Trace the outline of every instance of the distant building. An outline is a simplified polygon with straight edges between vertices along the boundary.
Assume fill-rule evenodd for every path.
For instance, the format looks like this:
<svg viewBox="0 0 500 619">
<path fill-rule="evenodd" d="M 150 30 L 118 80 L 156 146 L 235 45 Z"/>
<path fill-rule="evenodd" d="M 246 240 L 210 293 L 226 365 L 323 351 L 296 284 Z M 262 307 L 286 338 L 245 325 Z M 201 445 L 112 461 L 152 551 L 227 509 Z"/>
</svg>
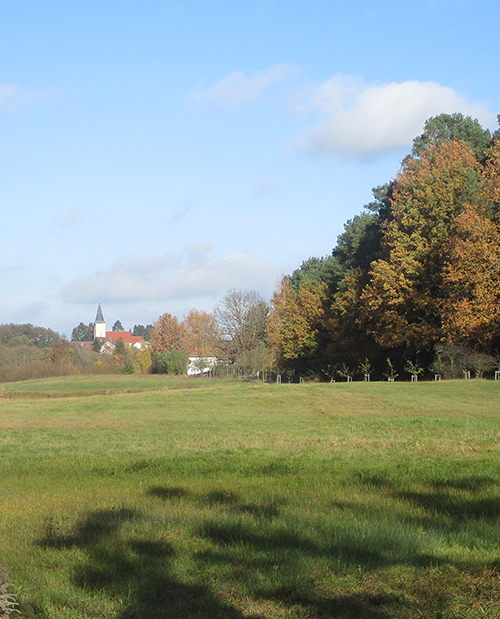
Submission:
<svg viewBox="0 0 500 619">
<path fill-rule="evenodd" d="M 217 364 L 217 357 L 208 357 L 202 356 L 201 351 L 197 350 L 193 350 L 189 352 L 187 371 L 187 375 L 190 376 L 206 374 L 213 370 Z"/>
<path fill-rule="evenodd" d="M 138 349 L 140 349 L 147 344 L 142 336 L 133 336 L 131 331 L 106 331 L 106 325 L 100 303 L 99 303 L 95 321 L 94 324 L 94 339 L 98 339 L 102 346 L 101 352 L 113 353 L 117 342 L 121 339 L 127 344 L 128 344 Z"/>
</svg>

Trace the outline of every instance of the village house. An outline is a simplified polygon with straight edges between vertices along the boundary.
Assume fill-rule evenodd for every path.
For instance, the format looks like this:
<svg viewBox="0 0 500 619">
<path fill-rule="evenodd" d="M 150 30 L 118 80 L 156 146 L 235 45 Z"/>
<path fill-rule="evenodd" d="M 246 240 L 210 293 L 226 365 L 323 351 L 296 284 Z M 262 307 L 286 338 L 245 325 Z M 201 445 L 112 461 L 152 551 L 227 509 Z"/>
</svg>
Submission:
<svg viewBox="0 0 500 619">
<path fill-rule="evenodd" d="M 208 374 L 210 371 L 214 370 L 217 364 L 217 357 L 211 357 L 203 356 L 200 350 L 193 350 L 189 352 L 187 371 L 187 375 L 192 376 L 204 374 Z"/>
</svg>

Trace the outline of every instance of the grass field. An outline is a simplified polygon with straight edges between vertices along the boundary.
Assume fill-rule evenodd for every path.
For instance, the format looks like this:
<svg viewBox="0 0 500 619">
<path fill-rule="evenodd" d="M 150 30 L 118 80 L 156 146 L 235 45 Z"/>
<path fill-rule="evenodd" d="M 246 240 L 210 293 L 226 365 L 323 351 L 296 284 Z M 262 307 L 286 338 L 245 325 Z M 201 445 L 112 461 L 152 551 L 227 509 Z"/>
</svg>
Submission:
<svg viewBox="0 0 500 619">
<path fill-rule="evenodd" d="M 500 614 L 500 383 L 479 380 L 432 383 L 366 383 L 273 385 L 150 376 L 80 376 L 6 384 L 0 388 L 0 561 L 16 586 L 23 617 L 32 619 L 261 618 L 498 618 Z"/>
</svg>

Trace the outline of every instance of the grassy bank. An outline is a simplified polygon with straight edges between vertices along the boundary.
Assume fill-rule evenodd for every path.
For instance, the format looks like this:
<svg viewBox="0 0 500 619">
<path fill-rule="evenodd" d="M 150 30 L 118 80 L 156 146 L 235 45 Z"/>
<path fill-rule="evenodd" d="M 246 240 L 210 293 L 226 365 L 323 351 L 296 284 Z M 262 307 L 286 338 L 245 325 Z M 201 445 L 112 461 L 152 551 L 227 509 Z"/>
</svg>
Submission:
<svg viewBox="0 0 500 619">
<path fill-rule="evenodd" d="M 500 613 L 499 549 L 499 384 L 482 380 L 433 383 L 377 383 L 270 385 L 149 377 L 101 377 L 72 377 L 9 385 L 0 399 L 0 562 L 8 568 L 10 580 L 16 583 L 24 617 L 62 618 L 225 617 L 229 618 L 424 617 L 498 617 Z"/>
</svg>

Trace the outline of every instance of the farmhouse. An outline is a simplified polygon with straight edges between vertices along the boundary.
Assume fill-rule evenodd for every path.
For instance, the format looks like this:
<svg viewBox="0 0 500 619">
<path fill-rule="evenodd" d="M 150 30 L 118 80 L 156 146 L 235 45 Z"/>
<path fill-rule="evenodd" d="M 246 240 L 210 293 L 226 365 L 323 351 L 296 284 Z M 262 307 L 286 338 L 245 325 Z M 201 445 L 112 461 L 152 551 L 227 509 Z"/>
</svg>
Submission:
<svg viewBox="0 0 500 619">
<path fill-rule="evenodd" d="M 214 370 L 217 364 L 217 357 L 209 357 L 203 356 L 201 350 L 191 350 L 189 353 L 187 371 L 187 375 L 192 376 L 204 374 L 208 374 L 209 372 Z"/>
</svg>

